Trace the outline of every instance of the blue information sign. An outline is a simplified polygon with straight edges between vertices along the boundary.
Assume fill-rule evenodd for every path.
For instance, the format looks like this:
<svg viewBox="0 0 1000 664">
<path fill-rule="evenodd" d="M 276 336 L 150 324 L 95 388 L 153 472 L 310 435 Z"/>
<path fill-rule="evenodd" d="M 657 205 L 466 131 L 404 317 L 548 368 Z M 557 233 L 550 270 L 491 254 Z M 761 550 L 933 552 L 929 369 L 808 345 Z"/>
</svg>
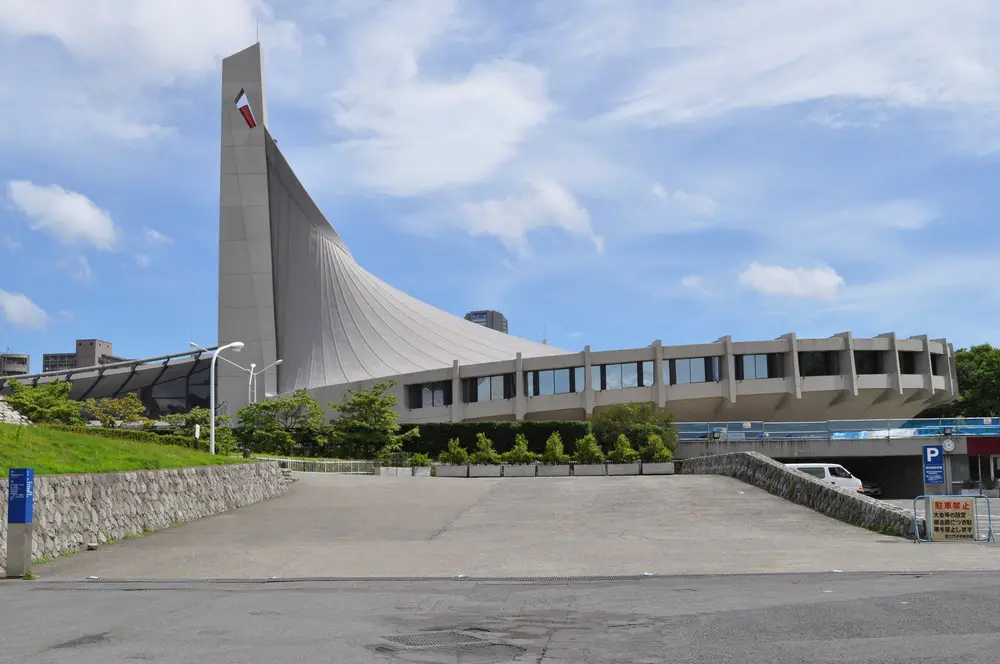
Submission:
<svg viewBox="0 0 1000 664">
<path fill-rule="evenodd" d="M 33 483 L 34 479 L 34 469 L 23 469 L 10 468 L 8 479 L 8 524 L 23 524 L 32 523 L 34 491 Z"/>
<path fill-rule="evenodd" d="M 944 459 L 944 453 L 942 445 L 927 445 L 922 447 L 923 455 L 924 484 L 945 484 Z"/>
</svg>

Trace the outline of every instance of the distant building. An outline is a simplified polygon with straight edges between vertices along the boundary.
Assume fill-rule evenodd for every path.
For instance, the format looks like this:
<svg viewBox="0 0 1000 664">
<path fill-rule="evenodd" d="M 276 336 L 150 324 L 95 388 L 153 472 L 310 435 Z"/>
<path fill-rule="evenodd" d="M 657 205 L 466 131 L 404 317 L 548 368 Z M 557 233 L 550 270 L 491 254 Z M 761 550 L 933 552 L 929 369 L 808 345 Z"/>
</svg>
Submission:
<svg viewBox="0 0 1000 664">
<path fill-rule="evenodd" d="M 4 377 L 25 375 L 29 373 L 30 360 L 30 356 L 25 354 L 9 353 L 0 353 L 0 376 Z"/>
<path fill-rule="evenodd" d="M 469 321 L 503 333 L 508 333 L 508 322 L 505 316 L 500 312 L 493 310 L 481 310 L 467 313 L 464 318 Z"/>
<path fill-rule="evenodd" d="M 111 342 L 94 339 L 77 339 L 76 344 L 76 353 L 49 353 L 43 354 L 43 372 L 57 371 L 101 365 L 122 361 L 126 359 L 114 355 Z"/>
</svg>

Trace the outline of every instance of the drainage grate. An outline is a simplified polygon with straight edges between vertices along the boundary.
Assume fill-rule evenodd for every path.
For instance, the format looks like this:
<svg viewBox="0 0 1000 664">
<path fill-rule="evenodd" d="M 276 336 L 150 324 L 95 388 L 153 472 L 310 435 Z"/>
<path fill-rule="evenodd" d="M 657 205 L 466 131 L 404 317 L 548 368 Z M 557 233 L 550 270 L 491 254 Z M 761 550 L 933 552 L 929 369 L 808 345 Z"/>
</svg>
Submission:
<svg viewBox="0 0 1000 664">
<path fill-rule="evenodd" d="M 430 647 L 451 646 L 471 644 L 479 644 L 483 641 L 476 637 L 453 631 L 435 632 L 398 636 L 385 637 L 389 640 L 407 647 Z"/>
</svg>

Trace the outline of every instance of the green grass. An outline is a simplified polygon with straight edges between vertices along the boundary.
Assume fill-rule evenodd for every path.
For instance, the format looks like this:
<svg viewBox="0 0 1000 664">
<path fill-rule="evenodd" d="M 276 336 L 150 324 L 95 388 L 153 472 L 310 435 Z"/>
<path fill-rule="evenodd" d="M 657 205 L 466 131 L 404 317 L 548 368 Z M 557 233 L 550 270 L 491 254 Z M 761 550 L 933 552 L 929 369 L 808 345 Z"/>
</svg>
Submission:
<svg viewBox="0 0 1000 664">
<path fill-rule="evenodd" d="M 38 475 L 93 473 L 216 465 L 245 462 L 244 459 L 219 455 L 213 456 L 205 452 L 177 446 L 103 438 L 96 435 L 86 435 L 44 428 L 0 424 L 0 476 L 6 477 L 9 467 L 32 467 Z"/>
</svg>

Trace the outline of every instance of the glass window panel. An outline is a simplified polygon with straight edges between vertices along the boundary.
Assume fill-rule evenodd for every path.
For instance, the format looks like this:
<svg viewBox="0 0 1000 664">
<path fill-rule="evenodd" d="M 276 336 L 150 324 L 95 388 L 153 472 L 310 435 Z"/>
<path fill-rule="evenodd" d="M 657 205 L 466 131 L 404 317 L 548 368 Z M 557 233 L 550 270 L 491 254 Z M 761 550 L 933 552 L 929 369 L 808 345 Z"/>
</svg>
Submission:
<svg viewBox="0 0 1000 664">
<path fill-rule="evenodd" d="M 182 398 L 155 398 L 153 401 L 154 406 L 151 410 L 157 410 L 157 416 L 185 412 L 187 409 L 187 400 Z"/>
<path fill-rule="evenodd" d="M 692 358 L 690 361 L 690 374 L 691 382 L 694 383 L 705 382 L 706 378 L 705 373 L 705 358 Z"/>
<path fill-rule="evenodd" d="M 619 364 L 605 365 L 605 374 L 606 386 L 608 390 L 621 389 L 622 385 L 622 365 Z"/>
<path fill-rule="evenodd" d="M 654 385 L 654 363 L 651 361 L 646 361 L 642 363 L 643 385 L 648 387 Z"/>
<path fill-rule="evenodd" d="M 755 377 L 761 379 L 770 377 L 767 370 L 767 355 L 763 354 L 758 355 L 754 355 L 756 368 Z"/>
<path fill-rule="evenodd" d="M 623 388 L 629 388 L 638 387 L 638 363 L 628 363 L 620 365 L 621 377 L 621 384 Z"/>
<path fill-rule="evenodd" d="M 720 366 L 721 358 L 717 356 L 711 358 L 711 366 L 712 374 L 709 380 L 717 382 L 721 380 L 721 370 Z"/>
<path fill-rule="evenodd" d="M 421 391 L 421 395 L 422 407 L 430 407 L 433 403 L 433 390 L 431 384 L 423 384 Z"/>
<path fill-rule="evenodd" d="M 676 384 L 687 384 L 691 382 L 691 363 L 690 359 L 675 359 Z"/>
<path fill-rule="evenodd" d="M 577 367 L 573 369 L 574 373 L 574 383 L 575 392 L 583 392 L 585 389 L 585 367 Z"/>
<path fill-rule="evenodd" d="M 491 393 L 490 398 L 493 400 L 504 400 L 504 379 L 503 375 L 499 375 L 490 377 L 491 387 Z"/>
<path fill-rule="evenodd" d="M 187 377 L 183 377 L 160 383 L 155 383 L 152 387 L 152 394 L 154 398 L 186 398 L 187 392 Z"/>
<path fill-rule="evenodd" d="M 743 376 L 743 380 L 750 380 L 755 378 L 755 369 L 754 356 L 750 355 L 743 355 L 741 358 L 742 362 Z"/>
<path fill-rule="evenodd" d="M 490 399 L 490 377 L 480 377 L 476 379 L 477 383 L 477 401 L 486 401 Z"/>
<path fill-rule="evenodd" d="M 539 371 L 539 394 L 544 395 L 550 395 L 555 393 L 554 380 L 554 372 L 551 370 Z"/>
<path fill-rule="evenodd" d="M 559 369 L 554 371 L 554 393 L 559 394 L 570 393 L 570 369 Z"/>
<path fill-rule="evenodd" d="M 528 396 L 531 397 L 535 396 L 534 384 L 534 380 L 536 372 L 532 371 L 526 373 L 527 390 L 526 391 Z"/>
<path fill-rule="evenodd" d="M 845 469 L 839 466 L 830 466 L 829 469 L 830 474 L 832 477 L 846 479 L 851 479 L 852 475 Z"/>
<path fill-rule="evenodd" d="M 591 380 L 591 389 L 595 391 L 599 391 L 602 389 L 601 378 L 601 367 L 597 365 L 592 365 Z"/>
<path fill-rule="evenodd" d="M 433 384 L 433 406 L 444 406 L 445 402 L 444 395 L 445 397 L 444 383 L 438 382 Z"/>
</svg>

